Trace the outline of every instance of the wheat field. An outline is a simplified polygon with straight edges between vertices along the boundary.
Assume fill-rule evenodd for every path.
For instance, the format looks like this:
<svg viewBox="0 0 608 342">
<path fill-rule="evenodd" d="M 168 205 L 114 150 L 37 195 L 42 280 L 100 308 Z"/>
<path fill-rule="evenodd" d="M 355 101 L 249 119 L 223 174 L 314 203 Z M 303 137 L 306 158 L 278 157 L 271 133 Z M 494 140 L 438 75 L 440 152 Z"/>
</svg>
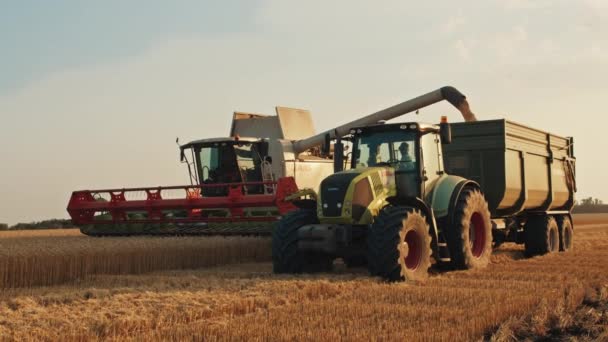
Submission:
<svg viewBox="0 0 608 342">
<path fill-rule="evenodd" d="M 70 230 L 63 236 L 38 234 L 0 238 L 0 259 L 7 265 L 6 258 L 29 260 L 30 272 L 46 273 L 47 267 L 96 252 L 99 258 L 90 262 L 96 263 L 107 258 L 107 268 L 91 269 L 68 268 L 72 275 L 59 277 L 40 276 L 38 282 L 50 286 L 34 286 L 18 277 L 2 275 L 4 288 L 0 294 L 0 336 L 5 340 L 81 341 L 86 340 L 173 340 L 217 341 L 224 340 L 276 341 L 308 340 L 457 341 L 486 340 L 505 341 L 551 337 L 555 330 L 572 326 L 579 319 L 577 308 L 586 303 L 608 301 L 608 215 L 590 216 L 575 216 L 575 240 L 574 251 L 524 259 L 522 246 L 507 243 L 494 252 L 489 268 L 475 271 L 434 272 L 426 282 L 389 284 L 368 276 L 364 269 L 347 269 L 339 263 L 333 273 L 296 276 L 276 276 L 271 273 L 269 242 L 265 239 L 243 238 L 118 238 L 93 239 L 76 234 Z M 608 323 L 596 309 L 584 310 L 585 315 L 595 317 L 596 335 L 580 335 L 578 340 L 608 340 Z M 119 263 L 148 266 L 110 266 Z M 178 261 L 178 257 L 186 257 L 189 261 Z M 172 261 L 157 262 L 164 257 Z M 176 257 L 170 253 L 184 253 Z"/>
<path fill-rule="evenodd" d="M 248 261 L 270 261 L 270 240 L 248 237 L 117 237 L 92 238 L 81 234 L 76 230 L 67 229 L 56 232 L 51 230 L 28 232 L 7 232 L 6 236 L 0 235 L 0 288 L 26 287 L 59 284 L 82 280 L 97 274 L 139 274 L 158 270 L 179 269 L 192 269 Z"/>
</svg>

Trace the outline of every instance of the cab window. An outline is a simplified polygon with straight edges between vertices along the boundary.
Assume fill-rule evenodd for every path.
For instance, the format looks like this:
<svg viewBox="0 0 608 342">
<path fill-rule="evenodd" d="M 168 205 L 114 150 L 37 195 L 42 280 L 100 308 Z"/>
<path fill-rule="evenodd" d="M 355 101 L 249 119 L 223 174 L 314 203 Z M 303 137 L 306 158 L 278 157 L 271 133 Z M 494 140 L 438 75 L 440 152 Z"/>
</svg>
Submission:
<svg viewBox="0 0 608 342">
<path fill-rule="evenodd" d="M 410 169 L 415 170 L 417 163 L 415 150 L 417 137 L 416 132 L 410 132 L 400 130 L 396 131 L 385 131 L 364 133 L 356 138 L 355 149 L 354 167 L 367 167 L 376 166 L 380 164 L 387 164 L 396 168 L 405 170 Z"/>
</svg>

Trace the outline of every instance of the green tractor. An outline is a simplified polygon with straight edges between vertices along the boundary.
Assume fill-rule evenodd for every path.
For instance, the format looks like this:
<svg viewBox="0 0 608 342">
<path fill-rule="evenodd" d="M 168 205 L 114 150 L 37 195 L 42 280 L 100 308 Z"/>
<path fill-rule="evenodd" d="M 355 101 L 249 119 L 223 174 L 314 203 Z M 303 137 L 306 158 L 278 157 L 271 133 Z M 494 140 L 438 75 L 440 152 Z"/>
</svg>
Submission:
<svg viewBox="0 0 608 342">
<path fill-rule="evenodd" d="M 314 199 L 293 201 L 300 208 L 282 217 L 273 232 L 273 269 L 275 273 L 294 273 L 328 271 L 336 258 L 342 258 L 347 266 L 367 266 L 370 273 L 390 281 L 426 278 L 431 264 L 451 269 L 475 269 L 487 266 L 494 248 L 507 241 L 525 245 L 523 253 L 530 257 L 556 252 L 567 252 L 573 247 L 574 228 L 571 214 L 576 190 L 574 144 L 573 138 L 559 136 L 503 119 L 499 120 L 472 121 L 449 124 L 442 119 L 441 125 L 417 123 L 377 124 L 351 129 L 347 138 L 353 143 L 349 170 L 343 170 L 344 145 L 338 135 L 334 147 L 335 173 L 321 181 L 318 195 L 310 190 L 295 195 L 310 195 Z"/>
<path fill-rule="evenodd" d="M 370 274 L 392 281 L 425 279 L 432 263 L 448 264 L 457 269 L 483 268 L 488 264 L 492 251 L 492 227 L 491 214 L 479 184 L 471 180 L 447 174 L 444 168 L 442 146 L 451 142 L 450 126 L 446 123 L 435 125 L 417 123 L 375 124 L 350 130 L 353 147 L 350 169 L 337 172 L 323 180 L 315 203 L 301 201 L 300 209 L 283 216 L 273 233 L 273 269 L 275 273 L 295 273 L 331 270 L 335 258 L 342 258 L 347 266 L 367 266 Z"/>
</svg>

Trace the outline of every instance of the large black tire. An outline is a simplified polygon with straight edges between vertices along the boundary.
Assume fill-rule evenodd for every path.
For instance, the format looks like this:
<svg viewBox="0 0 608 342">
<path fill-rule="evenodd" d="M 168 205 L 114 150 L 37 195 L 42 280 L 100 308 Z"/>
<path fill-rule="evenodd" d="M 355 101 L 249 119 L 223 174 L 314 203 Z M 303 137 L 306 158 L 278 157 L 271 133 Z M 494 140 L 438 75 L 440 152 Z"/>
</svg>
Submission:
<svg viewBox="0 0 608 342">
<path fill-rule="evenodd" d="M 457 269 L 476 269 L 486 267 L 489 263 L 492 252 L 492 231 L 491 216 L 485 196 L 478 190 L 473 188 L 465 188 L 459 196 L 457 203 L 452 214 L 453 220 L 453 225 L 447 229 L 446 234 L 451 261 L 452 266 Z"/>
<path fill-rule="evenodd" d="M 418 211 L 406 207 L 386 206 L 375 219 L 368 236 L 368 270 L 372 275 L 381 277 L 388 281 L 423 280 L 428 277 L 428 270 L 431 264 L 431 238 L 429 234 L 429 226 L 424 215 Z"/>
<path fill-rule="evenodd" d="M 313 254 L 303 253 L 298 250 L 298 239 L 297 232 L 299 228 L 305 225 L 319 223 L 318 219 L 314 210 L 306 209 L 300 209 L 291 212 L 282 217 L 273 231 L 272 238 L 272 250 L 273 272 L 279 274 L 286 273 L 323 272 L 332 270 L 333 260 L 330 256 L 320 254 Z"/>
<path fill-rule="evenodd" d="M 367 259 L 365 255 L 354 255 L 356 256 L 345 257 L 343 258 L 344 262 L 348 268 L 355 268 L 362 267 L 366 265 L 367 265 Z"/>
<path fill-rule="evenodd" d="M 557 221 L 559 236 L 559 251 L 565 252 L 570 251 L 573 247 L 573 238 L 574 234 L 573 229 L 573 225 L 571 220 L 568 216 L 564 215 L 558 217 Z"/>
<path fill-rule="evenodd" d="M 559 250 L 559 234 L 558 225 L 555 219 L 551 216 L 547 215 L 539 216 L 530 217 L 524 226 L 525 242 L 525 255 L 529 257 L 556 252 Z"/>
</svg>

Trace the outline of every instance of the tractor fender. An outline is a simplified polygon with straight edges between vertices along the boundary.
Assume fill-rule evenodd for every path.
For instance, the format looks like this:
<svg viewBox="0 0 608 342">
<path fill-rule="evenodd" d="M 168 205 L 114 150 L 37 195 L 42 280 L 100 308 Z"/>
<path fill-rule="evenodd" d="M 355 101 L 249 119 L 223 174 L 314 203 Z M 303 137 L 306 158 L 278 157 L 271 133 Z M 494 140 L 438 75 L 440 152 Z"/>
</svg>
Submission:
<svg viewBox="0 0 608 342">
<path fill-rule="evenodd" d="M 432 209 L 437 219 L 446 219 L 451 212 L 452 212 L 458 198 L 463 189 L 468 186 L 480 189 L 479 183 L 462 177 L 451 175 L 445 175 L 438 179 L 433 188 L 427 201 Z"/>
<path fill-rule="evenodd" d="M 314 210 L 317 206 L 317 193 L 312 189 L 308 188 L 304 188 L 297 191 L 285 197 L 284 201 L 292 204 L 296 207 L 300 209 L 310 209 Z"/>
</svg>

